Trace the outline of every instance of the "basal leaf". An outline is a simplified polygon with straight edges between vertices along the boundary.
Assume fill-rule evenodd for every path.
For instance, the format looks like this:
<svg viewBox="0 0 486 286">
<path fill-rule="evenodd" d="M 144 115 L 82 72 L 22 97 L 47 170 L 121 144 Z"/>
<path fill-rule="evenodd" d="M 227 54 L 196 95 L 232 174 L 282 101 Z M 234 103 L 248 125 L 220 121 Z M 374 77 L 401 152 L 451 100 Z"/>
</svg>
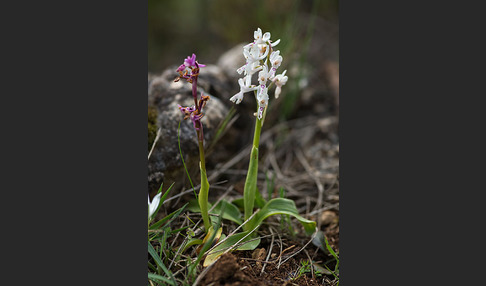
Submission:
<svg viewBox="0 0 486 286">
<path fill-rule="evenodd" d="M 226 219 L 234 222 L 240 225 L 243 221 L 241 219 L 241 214 L 238 208 L 238 207 L 226 200 L 221 200 L 214 208 L 210 213 L 215 214 L 220 214 L 223 207 L 223 204 L 225 204 L 224 209 L 225 207 L 225 210 L 223 214 L 223 219 Z"/>
<path fill-rule="evenodd" d="M 219 245 L 208 254 L 205 259 L 203 265 L 205 267 L 210 265 L 218 259 L 224 252 L 230 248 L 234 247 L 237 242 L 248 234 L 250 232 L 242 232 L 233 235 L 227 238 L 224 242 Z M 245 243 L 232 250 L 254 250 L 260 243 L 260 239 L 258 238 L 254 240 L 252 236 L 248 236 L 238 244 Z M 222 240 L 224 239 L 223 234 L 220 239 Z"/>
<path fill-rule="evenodd" d="M 247 223 L 250 230 L 259 226 L 266 218 L 270 216 L 275 215 L 285 214 L 293 216 L 302 224 L 307 234 L 310 235 L 314 233 L 316 228 L 316 224 L 314 221 L 308 220 L 299 215 L 297 209 L 293 200 L 282 198 L 276 198 L 269 201 L 264 207 L 259 210 L 251 220 Z"/>
<path fill-rule="evenodd" d="M 257 185 L 258 165 L 258 155 L 259 151 L 257 147 L 253 146 L 251 152 L 250 157 L 250 161 L 247 175 L 244 188 L 244 195 L 243 193 L 245 203 L 244 206 L 244 217 L 246 221 L 252 214 L 254 205 L 256 189 Z M 249 230 L 246 225 L 244 227 L 245 230 Z"/>
<path fill-rule="evenodd" d="M 213 214 L 217 214 L 219 215 L 221 211 L 223 203 L 227 205 L 225 207 L 225 211 L 223 214 L 223 219 L 226 219 L 234 222 L 238 224 L 242 224 L 241 215 L 241 213 L 237 206 L 226 200 L 221 200 L 214 208 L 210 213 Z M 188 205 L 187 210 L 191 211 L 192 212 L 200 212 L 200 209 L 197 201 L 195 200 L 191 200 Z M 217 218 L 214 216 L 210 216 L 214 223 Z M 213 206 L 209 203 L 209 210 Z"/>
</svg>

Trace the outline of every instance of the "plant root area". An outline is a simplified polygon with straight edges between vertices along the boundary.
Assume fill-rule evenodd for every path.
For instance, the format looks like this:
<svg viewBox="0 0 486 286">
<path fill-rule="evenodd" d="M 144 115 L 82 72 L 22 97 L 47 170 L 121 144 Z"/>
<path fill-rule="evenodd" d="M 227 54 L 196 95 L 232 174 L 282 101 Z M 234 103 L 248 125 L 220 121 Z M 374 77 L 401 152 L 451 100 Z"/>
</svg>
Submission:
<svg viewBox="0 0 486 286">
<path fill-rule="evenodd" d="M 250 285 L 258 286 L 263 285 L 307 285 L 311 286 L 326 285 L 338 285 L 338 279 L 328 272 L 323 274 L 315 268 L 311 268 L 308 263 L 306 268 L 304 262 L 313 261 L 318 265 L 324 265 L 333 270 L 337 262 L 325 252 L 314 245 L 310 244 L 305 247 L 296 241 L 304 243 L 307 238 L 303 237 L 280 237 L 273 235 L 273 246 L 270 244 L 272 239 L 265 235 L 265 238 L 257 249 L 250 251 L 234 251 L 223 255 L 214 264 L 209 266 L 201 272 L 198 285 L 225 285 L 229 286 Z M 338 233 L 338 225 L 333 225 L 332 230 L 325 234 L 329 241 L 337 242 L 339 240 Z M 267 252 L 271 250 L 270 256 Z"/>
</svg>

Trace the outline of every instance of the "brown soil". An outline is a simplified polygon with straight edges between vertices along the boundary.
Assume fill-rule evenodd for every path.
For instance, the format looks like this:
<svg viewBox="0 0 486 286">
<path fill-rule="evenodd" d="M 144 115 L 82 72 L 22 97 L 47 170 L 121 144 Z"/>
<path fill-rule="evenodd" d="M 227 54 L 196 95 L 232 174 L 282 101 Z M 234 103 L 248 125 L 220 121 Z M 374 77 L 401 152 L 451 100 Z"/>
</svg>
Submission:
<svg viewBox="0 0 486 286">
<path fill-rule="evenodd" d="M 266 258 L 267 254 L 266 249 L 270 249 L 268 241 L 262 241 L 261 247 L 253 251 L 237 251 L 223 255 L 216 263 L 208 268 L 202 280 L 196 285 L 205 286 L 215 286 L 220 285 L 230 286 L 251 285 L 255 286 L 268 285 L 282 286 L 287 285 L 295 285 L 318 286 L 324 285 L 329 286 L 337 285 L 337 281 L 332 275 L 318 274 L 314 274 L 308 271 L 299 275 L 299 270 L 302 265 L 302 261 L 309 261 L 308 255 L 315 261 L 322 265 L 326 262 L 332 262 L 326 265 L 333 270 L 335 264 L 332 257 L 311 244 L 306 247 L 304 251 L 296 252 L 302 248 L 302 245 L 295 245 L 295 241 L 283 239 L 284 247 L 289 249 L 285 254 L 280 256 L 280 249 L 274 245 L 271 255 L 267 263 Z M 339 227 L 335 225 L 332 232 L 326 232 L 326 236 L 333 247 L 333 249 L 338 241 L 339 232 L 338 234 Z M 281 261 L 285 262 L 279 266 Z M 284 260 L 291 256 L 287 261 Z"/>
</svg>

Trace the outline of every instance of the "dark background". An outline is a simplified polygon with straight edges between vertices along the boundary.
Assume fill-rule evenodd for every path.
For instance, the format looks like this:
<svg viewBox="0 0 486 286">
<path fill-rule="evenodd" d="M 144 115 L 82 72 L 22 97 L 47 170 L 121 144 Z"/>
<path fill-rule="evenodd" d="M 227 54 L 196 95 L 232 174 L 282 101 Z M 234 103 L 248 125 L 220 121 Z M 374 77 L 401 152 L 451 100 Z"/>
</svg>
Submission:
<svg viewBox="0 0 486 286">
<path fill-rule="evenodd" d="M 306 43 L 314 35 L 309 35 L 309 39 L 305 38 L 307 30 L 312 31 L 324 23 L 310 23 L 313 17 L 318 17 L 334 28 L 334 38 L 338 35 L 339 5 L 337 0 L 305 1 L 280 0 L 250 1 L 238 0 L 234 1 L 214 0 L 187 0 L 183 1 L 171 0 L 164 1 L 154 0 L 148 0 L 148 72 L 156 73 L 161 71 L 169 65 L 178 64 L 180 60 L 195 52 L 201 62 L 214 63 L 221 54 L 237 44 L 244 42 L 250 42 L 253 38 L 253 33 L 259 26 L 264 32 L 271 31 L 273 40 L 280 38 L 282 43 L 278 46 L 282 55 L 305 52 Z M 337 49 L 331 52 L 337 54 Z M 309 23 L 314 26 L 309 27 Z"/>
<path fill-rule="evenodd" d="M 148 67 L 147 2 L 129 3 L 92 1 L 67 9 L 65 3 L 18 2 L 4 9 L 3 69 L 8 71 L 3 82 L 3 157 L 4 170 L 2 199 L 4 215 L 3 257 L 8 263 L 3 272 L 6 286 L 14 279 L 19 283 L 62 285 L 145 285 L 146 281 L 146 131 L 146 107 L 147 71 L 157 72 L 167 64 L 161 61 L 157 67 Z M 341 253 L 341 285 L 474 285 L 483 280 L 481 259 L 484 252 L 484 238 L 482 234 L 483 200 L 475 196 L 482 194 L 482 168 L 470 162 L 482 162 L 484 142 L 481 138 L 483 105 L 474 103 L 483 89 L 481 75 L 470 66 L 481 66 L 483 51 L 480 8 L 432 1 L 417 3 L 342 1 L 339 6 L 340 99 Z M 174 21 L 173 31 L 183 30 L 184 22 Z M 255 27 L 248 27 L 244 34 L 252 33 Z M 193 51 L 181 51 L 182 58 Z"/>
</svg>

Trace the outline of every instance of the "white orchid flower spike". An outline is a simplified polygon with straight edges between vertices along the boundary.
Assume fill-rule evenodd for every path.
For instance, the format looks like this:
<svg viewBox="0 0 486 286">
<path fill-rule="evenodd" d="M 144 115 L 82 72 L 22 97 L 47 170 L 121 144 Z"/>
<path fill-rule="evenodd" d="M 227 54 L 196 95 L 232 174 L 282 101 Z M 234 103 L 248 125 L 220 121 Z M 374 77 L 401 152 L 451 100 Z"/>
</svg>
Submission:
<svg viewBox="0 0 486 286">
<path fill-rule="evenodd" d="M 263 33 L 261 29 L 257 28 L 254 32 L 254 41 L 249 43 L 243 47 L 243 55 L 246 61 L 244 65 L 237 69 L 237 74 L 243 74 L 243 78 L 239 78 L 240 91 L 229 99 L 238 105 L 243 99 L 243 94 L 248 92 L 255 91 L 255 95 L 257 100 L 258 109 L 255 115 L 258 119 L 263 120 L 264 112 L 268 104 L 268 90 L 270 86 L 266 84 L 269 81 L 275 83 L 276 87 L 275 92 L 275 96 L 277 99 L 281 92 L 281 87 L 286 84 L 288 78 L 285 74 L 285 70 L 281 75 L 276 75 L 277 69 L 281 66 L 283 59 L 279 51 L 273 49 L 280 41 L 280 39 L 272 42 L 270 32 Z M 251 84 L 252 76 L 255 72 L 259 72 L 257 78 L 258 84 Z"/>
</svg>

